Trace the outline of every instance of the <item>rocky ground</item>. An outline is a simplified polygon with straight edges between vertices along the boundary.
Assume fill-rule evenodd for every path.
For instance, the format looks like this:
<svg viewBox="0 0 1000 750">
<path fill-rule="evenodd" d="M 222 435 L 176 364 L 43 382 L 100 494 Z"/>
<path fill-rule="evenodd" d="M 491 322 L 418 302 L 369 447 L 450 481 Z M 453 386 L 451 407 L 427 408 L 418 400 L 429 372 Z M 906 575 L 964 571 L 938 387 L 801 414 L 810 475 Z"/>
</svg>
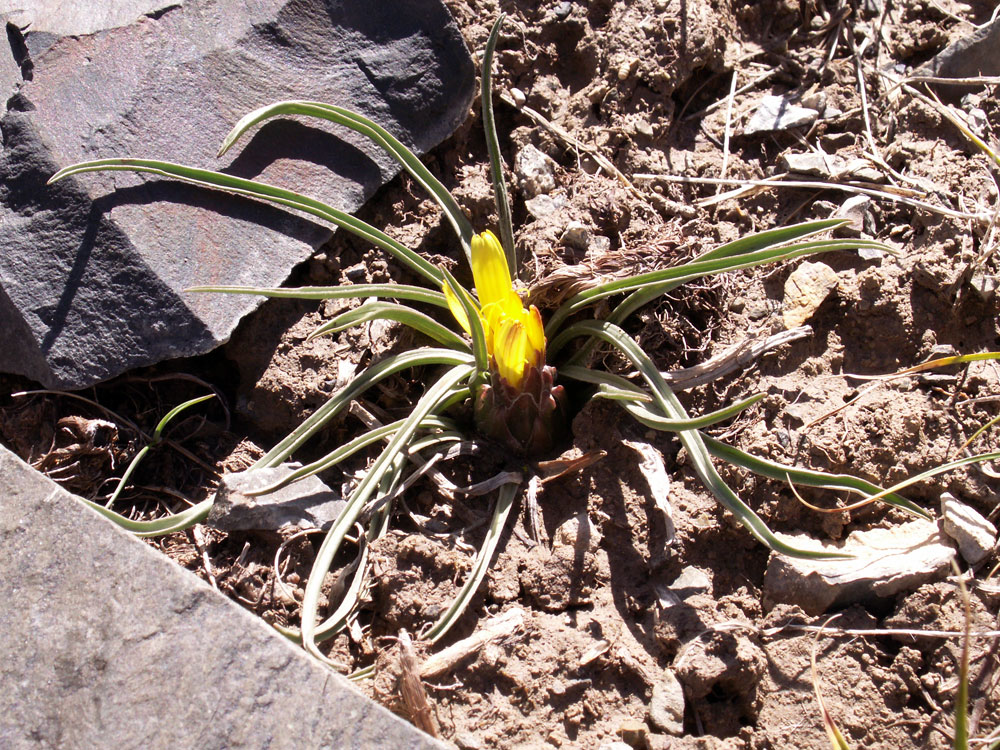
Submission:
<svg viewBox="0 0 1000 750">
<path fill-rule="evenodd" d="M 796 263 L 691 284 L 634 316 L 629 328 L 664 371 L 688 367 L 807 321 L 811 331 L 682 396 L 697 414 L 760 391 L 766 398 L 712 434 L 773 461 L 859 476 L 885 486 L 964 455 L 966 440 L 996 414 L 1000 373 L 991 360 L 890 379 L 874 379 L 940 356 L 998 350 L 996 275 L 997 166 L 947 115 L 954 110 L 990 143 L 1000 131 L 995 87 L 925 89 L 897 81 L 991 18 L 989 2 L 720 2 L 689 0 L 505 3 L 449 0 L 471 50 L 481 50 L 499 9 L 509 13 L 496 56 L 497 116 L 511 187 L 524 278 L 540 306 L 552 305 L 575 279 L 664 267 L 747 233 L 842 212 L 856 223 L 845 231 L 881 239 L 897 254 L 832 253 L 803 281 Z M 460 748 L 580 747 L 801 749 L 828 747 L 814 686 L 853 748 L 949 748 L 965 611 L 952 571 L 942 560 L 912 564 L 907 580 L 829 595 L 783 574 L 779 563 L 720 508 L 690 470 L 676 440 L 633 423 L 612 402 L 591 403 L 575 415 L 567 458 L 603 450 L 604 459 L 544 486 L 538 500 L 547 545 L 530 543 L 523 513 L 504 540 L 487 582 L 449 642 L 469 637 L 492 616 L 517 624 L 424 683 L 430 711 L 415 717 Z M 306 343 L 306 334 L 341 306 L 275 301 L 246 320 L 224 351 L 130 376 L 87 393 L 147 429 L 183 398 L 215 388 L 224 402 L 181 422 L 171 436 L 188 454 L 164 448 L 145 464 L 126 500 L 171 504 L 177 492 L 197 501 L 213 488 L 215 473 L 243 469 L 365 363 L 413 343 L 406 332 L 375 325 Z M 429 483 L 413 489 L 391 532 L 372 551 L 376 576 L 358 627 L 332 643 L 332 653 L 355 669 L 375 665 L 374 677 L 358 685 L 399 711 L 400 631 L 419 632 L 454 596 L 481 536 L 488 498 L 449 502 Z M 139 446 L 129 427 L 65 398 L 41 397 L 3 401 L 0 438 L 74 491 L 97 495 Z M 166 552 L 272 622 L 293 623 L 314 544 L 305 536 L 283 544 L 278 585 L 273 564 L 281 537 L 200 528 L 157 541 Z M 910 517 L 878 504 L 845 511 L 850 498 L 797 488 L 726 469 L 732 487 L 777 531 L 828 540 L 902 528 Z M 398 177 L 359 214 L 403 243 L 462 271 L 457 248 L 433 203 L 408 178 Z M 497 227 L 477 102 L 465 126 L 424 160 L 452 191 L 477 228 Z M 340 235 L 297 272 L 293 284 L 408 280 L 383 254 Z M 906 490 L 909 498 L 937 514 L 942 492 L 996 523 L 998 477 L 986 463 L 938 476 Z M 972 736 L 997 738 L 1000 676 L 995 636 L 971 640 L 970 703 Z M 979 560 L 961 563 L 970 591 L 969 618 L 973 631 L 998 630 L 997 553 L 985 545 Z M 373 405 L 393 414 L 420 392 L 421 382 L 401 376 L 386 383 Z M 358 427 L 350 418 L 323 437 L 330 445 Z M 105 419 L 103 436 L 79 433 L 80 420 Z M 976 451 L 998 450 L 995 428 L 974 442 Z M 782 114 L 762 115 L 763 98 L 782 96 Z M 754 182 L 776 176 L 801 184 L 764 187 Z M 808 292 L 796 317 L 796 287 Z M 653 496 L 670 500 L 666 518 Z M 26 384 L 7 378 L 5 393 Z"/>
</svg>

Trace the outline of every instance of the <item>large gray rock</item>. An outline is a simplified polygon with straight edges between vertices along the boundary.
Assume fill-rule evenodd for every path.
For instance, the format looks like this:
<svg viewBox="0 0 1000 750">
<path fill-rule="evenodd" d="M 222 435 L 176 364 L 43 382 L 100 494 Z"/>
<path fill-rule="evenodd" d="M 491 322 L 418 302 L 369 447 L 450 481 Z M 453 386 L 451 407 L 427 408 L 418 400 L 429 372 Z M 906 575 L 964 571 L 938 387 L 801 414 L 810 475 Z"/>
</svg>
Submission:
<svg viewBox="0 0 1000 750">
<path fill-rule="evenodd" d="M 914 71 L 914 75 L 948 78 L 969 78 L 979 76 L 1000 76 L 1000 57 L 997 53 L 997 48 L 1000 43 L 1000 17 L 983 26 L 974 29 L 965 36 L 961 37 Z"/>
<path fill-rule="evenodd" d="M 227 339 L 240 318 L 259 304 L 260 298 L 184 293 L 186 287 L 207 284 L 276 285 L 331 234 L 331 230 L 272 207 L 210 191 L 120 172 L 83 175 L 46 188 L 45 181 L 59 168 L 81 160 L 119 156 L 147 157 L 217 169 L 295 189 L 347 211 L 355 210 L 398 169 L 395 163 L 374 145 L 350 131 L 312 120 L 271 121 L 219 162 L 214 158 L 222 139 L 242 115 L 260 106 L 291 97 L 345 105 L 374 119 L 419 153 L 441 142 L 465 118 L 474 88 L 474 68 L 463 39 L 440 0 L 370 3 L 329 0 L 220 0 L 85 2 L 0 0 L 12 49 L 0 57 L 0 84 L 7 107 L 0 122 L 4 144 L 0 159 L 0 309 L 0 370 L 25 375 L 52 387 L 82 387 L 161 359 L 204 353 Z"/>
<path fill-rule="evenodd" d="M 440 748 L 437 743 L 355 691 L 347 681 L 314 660 L 254 617 L 148 546 L 119 529 L 0 446 L 0 547 L 0 699 L 0 747 L 11 750 L 47 747 L 87 750 L 98 748 L 189 748 L 203 750 L 242 748 Z"/>
</svg>

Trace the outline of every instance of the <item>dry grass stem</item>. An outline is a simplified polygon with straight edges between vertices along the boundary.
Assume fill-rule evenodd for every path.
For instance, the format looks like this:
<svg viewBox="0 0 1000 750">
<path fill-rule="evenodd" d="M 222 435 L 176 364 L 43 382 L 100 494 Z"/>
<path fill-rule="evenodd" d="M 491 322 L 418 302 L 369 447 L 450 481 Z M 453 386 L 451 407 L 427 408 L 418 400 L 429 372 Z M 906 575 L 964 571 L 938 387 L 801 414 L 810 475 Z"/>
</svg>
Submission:
<svg viewBox="0 0 1000 750">
<path fill-rule="evenodd" d="M 515 607 L 489 619 L 473 634 L 430 656 L 426 659 L 417 672 L 422 679 L 429 680 L 437 678 L 452 670 L 462 661 L 478 651 L 488 643 L 508 637 L 524 624 L 524 611 Z"/>
</svg>

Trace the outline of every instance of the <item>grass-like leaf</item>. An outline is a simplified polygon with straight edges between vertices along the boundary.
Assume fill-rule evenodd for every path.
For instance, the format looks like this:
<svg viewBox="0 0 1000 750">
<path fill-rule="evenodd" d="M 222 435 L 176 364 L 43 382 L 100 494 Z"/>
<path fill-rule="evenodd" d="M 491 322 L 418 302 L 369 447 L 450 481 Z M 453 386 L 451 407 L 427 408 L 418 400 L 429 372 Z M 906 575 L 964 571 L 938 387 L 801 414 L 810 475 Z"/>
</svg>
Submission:
<svg viewBox="0 0 1000 750">
<path fill-rule="evenodd" d="M 325 103 L 293 100 L 280 102 L 263 107 L 243 117 L 226 136 L 217 155 L 221 157 L 250 128 L 263 121 L 276 116 L 287 115 L 300 115 L 320 118 L 349 128 L 369 138 L 382 148 L 402 166 L 432 197 L 440 205 L 459 238 L 468 257 L 470 252 L 473 230 L 470 223 L 449 192 L 412 152 L 386 130 L 371 120 L 353 111 Z"/>
<path fill-rule="evenodd" d="M 707 449 L 715 457 L 763 476 L 797 485 L 834 490 L 843 490 L 870 498 L 875 497 L 915 516 L 926 519 L 932 519 L 932 515 L 922 508 L 894 492 L 889 492 L 872 483 L 852 475 L 825 473 L 783 464 L 750 454 L 705 435 L 703 439 Z"/>
<path fill-rule="evenodd" d="M 347 311 L 318 327 L 308 336 L 307 340 L 326 334 L 334 334 L 360 324 L 374 320 L 389 320 L 401 323 L 436 341 L 448 348 L 463 351 L 471 351 L 468 343 L 454 332 L 425 314 L 403 305 L 385 302 L 369 302 L 353 310 Z"/>
<path fill-rule="evenodd" d="M 408 368 L 427 365 L 447 365 L 456 366 L 470 363 L 473 359 L 468 353 L 439 348 L 422 348 L 391 356 L 373 365 L 338 392 L 332 395 L 328 401 L 305 420 L 294 430 L 254 464 L 252 468 L 274 467 L 284 462 L 330 420 L 360 394 L 383 379 L 395 373 Z"/>
<path fill-rule="evenodd" d="M 493 185 L 495 202 L 499 219 L 500 241 L 506 255 L 511 278 L 517 280 L 518 266 L 515 251 L 510 205 L 503 172 L 503 163 L 498 140 L 493 111 L 492 82 L 492 60 L 502 24 L 506 16 L 502 12 L 494 23 L 484 49 L 481 78 L 481 94 L 482 114 L 486 143 L 489 157 L 491 180 Z"/>
<path fill-rule="evenodd" d="M 384 298 L 391 298 L 424 303 L 447 308 L 447 304 L 443 293 L 425 288 L 409 285 L 387 284 L 360 284 L 329 287 L 296 287 L 278 288 L 235 286 L 199 286 L 188 288 L 189 292 L 223 293 L 227 294 L 264 296 L 270 298 L 285 298 L 309 300 Z"/>
<path fill-rule="evenodd" d="M 84 498 L 80 498 L 86 505 L 110 520 L 120 527 L 141 537 L 154 537 L 185 529 L 203 521 L 208 515 L 214 503 L 214 498 L 207 499 L 185 510 L 166 517 L 152 520 L 140 521 L 129 519 L 114 511 Z"/>
<path fill-rule="evenodd" d="M 395 433 L 384 450 L 374 462 L 348 500 L 346 506 L 324 539 L 318 551 L 306 585 L 302 603 L 302 639 L 304 647 L 317 658 L 328 661 L 319 651 L 316 644 L 317 617 L 323 582 L 346 535 L 400 453 L 408 444 L 422 421 L 440 407 L 441 403 L 450 397 L 453 387 L 474 373 L 474 366 L 465 362 L 450 368 L 433 383 L 418 401 L 404 423 Z"/>
<path fill-rule="evenodd" d="M 163 431 L 172 419 L 185 410 L 190 407 L 215 397 L 214 393 L 189 400 L 173 408 L 158 422 L 150 438 L 150 442 L 137 452 L 124 472 L 111 496 L 104 507 L 110 509 L 118 498 L 142 459 L 160 442 Z"/>
<path fill-rule="evenodd" d="M 275 483 L 246 494 L 252 496 L 270 494 L 294 482 L 330 469 L 365 448 L 390 437 L 405 425 L 405 418 L 372 429 L 339 446 L 334 450 L 318 459 L 291 472 Z M 429 429 L 461 439 L 461 435 L 450 422 L 435 416 L 427 416 L 419 425 L 419 429 Z"/>
<path fill-rule="evenodd" d="M 567 317 L 604 298 L 618 294 L 633 292 L 631 296 L 618 306 L 608 318 L 609 322 L 618 323 L 640 307 L 675 288 L 682 283 L 706 276 L 780 262 L 804 256 L 834 251 L 853 250 L 860 248 L 888 249 L 884 244 L 865 240 L 821 240 L 811 242 L 758 250 L 737 255 L 697 260 L 677 266 L 671 267 L 613 281 L 577 294 L 561 306 L 550 319 L 545 331 L 550 335 L 558 330 Z"/>
<path fill-rule="evenodd" d="M 201 169 L 159 160 L 117 158 L 83 162 L 61 169 L 48 180 L 49 184 L 70 176 L 88 172 L 109 171 L 126 171 L 155 174 L 199 186 L 257 199 L 291 208 L 317 217 L 349 231 L 383 249 L 405 265 L 439 286 L 443 282 L 439 269 L 417 253 L 407 248 L 380 230 L 353 216 L 302 194 L 257 181 L 240 178 L 216 171 Z"/>
<path fill-rule="evenodd" d="M 816 559 L 849 557 L 841 554 L 798 549 L 777 537 L 751 508 L 744 503 L 722 479 L 716 470 L 700 433 L 692 429 L 677 433 L 689 456 L 696 473 L 722 505 L 733 513 L 744 527 L 756 538 L 771 549 L 792 557 Z M 553 353 L 575 337 L 586 336 L 597 338 L 617 348 L 637 369 L 650 387 L 657 406 L 671 419 L 689 419 L 683 407 L 648 356 L 631 337 L 616 325 L 602 321 L 583 321 L 569 327 L 550 342 L 549 347 Z"/>
<path fill-rule="evenodd" d="M 766 394 L 760 393 L 699 417 L 683 419 L 669 419 L 643 406 L 642 402 L 651 400 L 651 396 L 627 381 L 611 374 L 576 366 L 565 366 L 559 369 L 560 375 L 585 382 L 596 384 L 602 389 L 594 396 L 629 402 L 623 405 L 630 414 L 643 424 L 657 430 L 671 432 L 702 429 L 732 417 L 761 400 Z M 630 387 L 623 388 L 622 381 Z"/>
<path fill-rule="evenodd" d="M 509 483 L 501 486 L 486 537 L 478 552 L 475 562 L 457 598 L 433 626 L 420 636 L 433 644 L 441 639 L 463 614 L 471 599 L 478 589 L 488 569 L 510 512 L 521 488 L 520 484 Z"/>
</svg>

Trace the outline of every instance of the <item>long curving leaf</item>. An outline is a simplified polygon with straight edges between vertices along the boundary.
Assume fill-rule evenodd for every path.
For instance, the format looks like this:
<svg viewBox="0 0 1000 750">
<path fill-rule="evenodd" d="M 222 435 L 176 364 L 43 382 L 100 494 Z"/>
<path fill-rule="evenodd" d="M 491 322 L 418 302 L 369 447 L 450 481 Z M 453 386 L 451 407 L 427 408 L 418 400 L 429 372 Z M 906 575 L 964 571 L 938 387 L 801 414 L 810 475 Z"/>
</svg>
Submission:
<svg viewBox="0 0 1000 750">
<path fill-rule="evenodd" d="M 446 442 L 453 442 L 461 439 L 461 435 L 440 433 L 415 440 L 406 449 L 406 453 L 399 453 L 391 467 L 382 480 L 372 502 L 377 506 L 370 523 L 367 538 L 368 543 L 384 535 L 391 512 L 391 500 L 406 483 L 403 479 L 403 471 L 408 460 L 423 451 Z M 361 558 L 350 587 L 337 607 L 323 622 L 317 625 L 313 638 L 318 643 L 335 636 L 346 626 L 348 619 L 355 611 L 358 597 L 354 592 L 362 590 L 365 579 L 364 570 L 367 560 L 367 550 L 363 549 Z M 373 530 L 375 523 L 379 523 L 376 534 Z M 301 644 L 301 634 L 297 633 L 298 639 Z"/>
<path fill-rule="evenodd" d="M 154 446 L 160 442 L 163 431 L 172 419 L 185 410 L 190 407 L 215 397 L 215 393 L 191 399 L 173 408 L 159 421 L 150 437 L 150 442 L 146 445 L 133 457 L 104 507 L 110 509 L 121 494 L 138 465 Z"/>
<path fill-rule="evenodd" d="M 771 549 L 789 556 L 815 559 L 848 557 L 837 553 L 826 553 L 796 548 L 776 536 L 760 518 L 721 478 L 713 465 L 700 433 L 691 429 L 677 433 L 688 453 L 695 471 L 719 502 L 734 514 L 741 523 L 756 538 Z M 614 346 L 635 366 L 651 388 L 655 402 L 665 415 L 673 419 L 689 419 L 680 402 L 664 380 L 654 364 L 634 340 L 616 325 L 603 321 L 582 321 L 569 327 L 549 343 L 550 351 L 556 351 L 575 337 L 591 336 Z"/>
<path fill-rule="evenodd" d="M 493 112 L 492 81 L 492 61 L 500 30 L 506 15 L 501 12 L 493 26 L 484 49 L 481 78 L 481 94 L 482 116 L 489 158 L 491 179 L 493 185 L 495 202 L 499 219 L 500 240 L 506 256 L 511 278 L 516 280 L 518 271 L 514 242 L 510 204 L 504 177 L 502 160 Z"/>
<path fill-rule="evenodd" d="M 455 333 L 427 315 L 407 306 L 385 302 L 369 302 L 353 310 L 347 311 L 318 327 L 308 336 L 307 340 L 326 334 L 334 334 L 360 324 L 374 320 L 389 320 L 401 323 L 449 348 L 465 352 L 471 352 L 469 344 Z"/>
<path fill-rule="evenodd" d="M 394 284 L 360 284 L 329 287 L 299 287 L 277 288 L 234 286 L 199 286 L 188 288 L 188 292 L 200 292 L 266 296 L 270 298 L 283 298 L 313 300 L 364 298 L 391 298 L 429 304 L 447 308 L 447 303 L 443 293 L 422 287 Z"/>
<path fill-rule="evenodd" d="M 445 365 L 456 366 L 470 363 L 472 358 L 469 354 L 448 349 L 434 348 L 420 348 L 388 357 L 373 365 L 335 394 L 301 424 L 254 464 L 251 468 L 275 467 L 281 464 L 362 392 L 388 376 L 407 368 L 428 365 Z"/>
<path fill-rule="evenodd" d="M 439 269 L 417 253 L 407 248 L 380 230 L 353 216 L 302 194 L 257 181 L 249 180 L 218 172 L 157 160 L 119 158 L 83 162 L 63 168 L 49 179 L 48 184 L 81 173 L 103 171 L 124 171 L 148 173 L 171 178 L 199 186 L 266 201 L 304 212 L 330 222 L 361 237 L 391 254 L 399 261 L 439 286 L 443 280 Z"/>
<path fill-rule="evenodd" d="M 138 521 L 129 519 L 114 511 L 84 498 L 80 498 L 85 504 L 122 528 L 141 537 L 151 537 L 163 535 L 188 528 L 204 520 L 208 515 L 214 503 L 214 498 L 207 499 L 187 509 L 163 518 L 144 521 Z"/>
<path fill-rule="evenodd" d="M 318 102 L 302 101 L 283 101 L 263 107 L 243 117 L 225 138 L 218 154 L 222 156 L 248 129 L 269 118 L 282 115 L 302 115 L 320 118 L 349 128 L 369 138 L 382 148 L 402 166 L 439 204 L 455 230 L 468 258 L 470 253 L 473 228 L 448 191 L 410 150 L 386 130 L 371 120 L 348 109 Z"/>
<path fill-rule="evenodd" d="M 767 459 L 757 457 L 721 442 L 710 436 L 702 434 L 705 446 L 712 456 L 731 464 L 779 481 L 789 481 L 796 485 L 835 490 L 842 490 L 868 497 L 884 491 L 880 487 L 857 477 L 845 474 L 826 473 L 783 464 Z M 633 400 L 625 408 L 641 423 L 654 429 L 676 431 L 673 422 L 645 406 L 644 402 L 650 399 L 647 393 L 619 375 L 573 366 L 564 366 L 559 369 L 560 375 L 601 386 L 617 388 L 621 395 L 620 400 Z M 891 493 L 880 498 L 885 502 L 918 517 L 930 519 L 931 515 L 925 510 L 898 494 Z"/>
<path fill-rule="evenodd" d="M 360 551 L 355 571 L 341 601 L 334 612 L 315 629 L 314 640 L 318 643 L 335 636 L 346 627 L 348 619 L 361 595 L 365 582 L 365 570 L 368 558 L 368 544 L 384 535 L 388 527 L 388 523 L 392 509 L 387 505 L 375 511 L 368 525 L 368 531 L 365 536 L 366 542 Z M 383 477 L 375 497 L 376 504 L 382 498 L 389 498 L 397 492 L 402 482 L 403 469 L 408 459 L 414 454 L 445 441 L 453 441 L 455 436 L 440 433 L 439 435 L 426 437 L 416 441 L 407 448 L 407 455 L 399 454 L 397 459 Z M 302 644 L 302 638 L 299 629 L 274 624 L 275 629 L 295 643 Z M 426 424 L 435 418 L 427 417 L 422 424 Z"/>
<path fill-rule="evenodd" d="M 599 391 L 594 397 L 603 397 L 606 392 L 611 399 L 634 403 L 625 403 L 624 408 L 644 425 L 661 431 L 676 432 L 702 429 L 732 417 L 761 400 L 766 394 L 760 393 L 699 417 L 683 419 L 671 419 L 641 405 L 641 402 L 651 400 L 649 395 L 626 380 L 612 374 L 575 366 L 564 366 L 559 369 L 559 374 L 572 379 L 595 384 L 610 391 Z"/>
<path fill-rule="evenodd" d="M 826 219 L 777 228 L 749 235 L 699 254 L 690 262 L 674 268 L 682 270 L 689 267 L 691 263 L 711 261 L 741 256 L 781 246 L 789 247 L 789 243 L 844 225 L 848 221 L 843 219 Z M 619 325 L 633 312 L 649 302 L 683 284 L 689 279 L 677 278 L 662 282 L 657 289 L 639 289 L 635 291 L 613 311 L 606 319 Z M 553 335 L 562 321 L 559 320 L 547 327 L 547 334 Z M 572 361 L 577 362 L 582 360 L 581 355 L 575 355 Z M 568 311 L 563 317 L 568 316 Z"/>
<path fill-rule="evenodd" d="M 405 424 L 405 418 L 372 429 L 353 439 L 320 458 L 289 473 L 273 484 L 245 493 L 250 496 L 266 495 L 275 492 L 296 481 L 329 470 L 356 453 L 373 444 L 390 437 Z M 436 430 L 438 434 L 461 439 L 461 433 L 456 430 L 451 422 L 435 416 L 429 416 L 420 423 L 419 428 Z"/>
<path fill-rule="evenodd" d="M 868 497 L 882 493 L 883 489 L 860 478 L 845 474 L 833 474 L 805 469 L 758 457 L 721 442 L 707 435 L 702 436 L 707 449 L 715 457 L 763 476 L 782 481 L 788 481 L 796 485 L 835 490 L 842 490 Z M 898 494 L 891 493 L 883 495 L 880 499 L 889 504 L 920 518 L 931 519 L 932 515 L 922 508 Z"/>
<path fill-rule="evenodd" d="M 567 317 L 600 300 L 617 294 L 631 292 L 631 296 L 618 306 L 606 320 L 618 324 L 636 309 L 675 288 L 680 284 L 701 277 L 773 263 L 825 252 L 870 248 L 886 250 L 887 246 L 879 242 L 863 240 L 819 240 L 811 242 L 773 248 L 767 248 L 730 257 L 713 257 L 706 260 L 696 260 L 681 265 L 616 280 L 582 292 L 571 298 L 556 310 L 546 328 L 546 335 L 553 335 Z"/>
<path fill-rule="evenodd" d="M 319 605 L 323 582 L 347 533 L 354 525 L 358 516 L 401 451 L 407 446 L 422 420 L 433 413 L 451 394 L 453 388 L 461 381 L 474 373 L 474 366 L 466 362 L 450 368 L 433 383 L 418 401 L 404 423 L 395 433 L 384 450 L 375 461 L 349 498 L 345 507 L 324 539 L 318 551 L 306 585 L 302 603 L 302 639 L 305 649 L 323 661 L 327 661 L 319 651 L 315 640 Z"/>
<path fill-rule="evenodd" d="M 509 483 L 501 486 L 486 537 L 480 548 L 473 566 L 456 599 L 434 625 L 426 632 L 422 634 L 421 638 L 433 644 L 440 640 L 461 617 L 486 574 L 509 515 L 520 489 L 520 484 Z"/>
</svg>

